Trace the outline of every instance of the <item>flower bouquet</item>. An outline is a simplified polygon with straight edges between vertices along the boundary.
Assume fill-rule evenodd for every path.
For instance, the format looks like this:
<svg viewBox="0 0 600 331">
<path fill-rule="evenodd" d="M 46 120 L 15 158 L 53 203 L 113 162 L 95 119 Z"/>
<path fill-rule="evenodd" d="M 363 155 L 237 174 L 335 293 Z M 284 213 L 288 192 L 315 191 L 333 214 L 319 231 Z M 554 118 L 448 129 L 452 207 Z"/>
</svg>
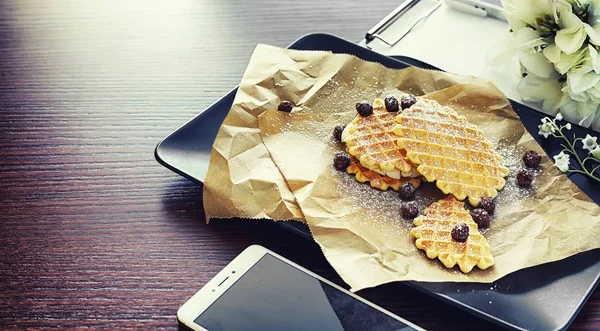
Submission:
<svg viewBox="0 0 600 331">
<path fill-rule="evenodd" d="M 521 68 L 522 78 L 517 88 L 524 101 L 543 102 L 541 110 L 550 115 L 555 115 L 560 111 L 567 121 L 586 127 L 591 127 L 595 130 L 600 130 L 600 57 L 598 53 L 600 49 L 600 0 L 502 0 L 510 27 L 510 37 L 490 51 L 488 60 L 489 64 L 499 64 L 517 55 Z"/>
</svg>

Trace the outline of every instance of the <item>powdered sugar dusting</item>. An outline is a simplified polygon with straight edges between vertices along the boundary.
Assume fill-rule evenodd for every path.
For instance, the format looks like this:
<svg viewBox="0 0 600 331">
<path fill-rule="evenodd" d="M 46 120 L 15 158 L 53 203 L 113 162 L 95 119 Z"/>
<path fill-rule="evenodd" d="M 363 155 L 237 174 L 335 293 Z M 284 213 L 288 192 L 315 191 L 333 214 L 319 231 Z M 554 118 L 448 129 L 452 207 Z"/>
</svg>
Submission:
<svg viewBox="0 0 600 331">
<path fill-rule="evenodd" d="M 533 188 L 520 187 L 517 183 L 516 176 L 519 170 L 524 168 L 522 158 L 524 151 L 517 147 L 508 143 L 507 141 L 500 141 L 497 148 L 498 153 L 503 157 L 504 165 L 510 170 L 509 175 L 506 179 L 506 185 L 498 194 L 496 201 L 496 213 L 502 215 L 508 210 L 514 208 L 515 203 L 531 198 L 533 192 Z"/>
</svg>

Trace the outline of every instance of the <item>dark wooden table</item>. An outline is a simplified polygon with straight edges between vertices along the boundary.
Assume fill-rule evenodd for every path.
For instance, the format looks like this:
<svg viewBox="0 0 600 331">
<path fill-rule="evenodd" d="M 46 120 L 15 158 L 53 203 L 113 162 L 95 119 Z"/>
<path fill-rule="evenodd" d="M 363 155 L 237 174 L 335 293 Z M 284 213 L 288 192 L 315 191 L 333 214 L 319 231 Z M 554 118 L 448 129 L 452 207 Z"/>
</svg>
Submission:
<svg viewBox="0 0 600 331">
<path fill-rule="evenodd" d="M 204 225 L 201 188 L 164 168 L 154 160 L 153 149 L 160 140 L 237 84 L 257 42 L 285 46 L 305 33 L 328 32 L 353 40 L 361 39 L 365 31 L 400 3 L 396 0 L 384 0 L 375 5 L 363 0 L 345 1 L 174 0 L 164 1 L 130 0 L 81 1 L 77 0 L 2 0 L 0 6 L 0 329 L 97 328 L 177 329 L 176 309 L 249 244 L 261 244 L 342 285 L 316 245 L 267 221 L 221 221 Z M 366 298 L 429 329 L 488 329 L 492 325 L 398 283 L 360 292 Z M 572 325 L 578 329 L 600 329 L 600 291 L 596 291 Z"/>
</svg>

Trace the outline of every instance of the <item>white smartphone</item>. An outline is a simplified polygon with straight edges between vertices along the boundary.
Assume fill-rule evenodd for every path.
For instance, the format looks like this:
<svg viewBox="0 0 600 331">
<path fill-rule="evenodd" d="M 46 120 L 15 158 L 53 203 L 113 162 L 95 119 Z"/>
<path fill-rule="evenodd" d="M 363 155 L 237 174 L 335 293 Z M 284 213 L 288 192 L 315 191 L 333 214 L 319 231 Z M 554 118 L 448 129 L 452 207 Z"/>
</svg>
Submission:
<svg viewBox="0 0 600 331">
<path fill-rule="evenodd" d="M 177 315 L 180 322 L 193 330 L 242 330 L 246 331 L 261 330 L 401 330 L 423 330 L 423 329 L 369 302 L 257 244 L 247 248 L 184 304 L 178 311 Z"/>
</svg>

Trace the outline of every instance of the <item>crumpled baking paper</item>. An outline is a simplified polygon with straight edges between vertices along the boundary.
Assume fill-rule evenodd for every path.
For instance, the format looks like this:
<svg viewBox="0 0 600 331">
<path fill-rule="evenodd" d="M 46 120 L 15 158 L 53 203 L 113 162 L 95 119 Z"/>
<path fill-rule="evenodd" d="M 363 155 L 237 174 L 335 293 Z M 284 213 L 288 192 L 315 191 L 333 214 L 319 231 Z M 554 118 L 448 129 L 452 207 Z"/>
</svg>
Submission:
<svg viewBox="0 0 600 331">
<path fill-rule="evenodd" d="M 315 240 L 321 247 L 326 258 L 354 291 L 393 281 L 409 280 L 426 281 L 491 282 L 517 270 L 565 258 L 578 253 L 600 247 L 600 208 L 556 169 L 540 147 L 527 132 L 503 95 L 493 84 L 479 79 L 414 68 L 396 70 L 360 60 L 352 56 L 310 51 L 290 51 L 267 46 L 258 46 L 243 79 L 233 107 L 217 137 L 205 186 L 205 209 L 208 217 L 267 217 L 278 220 L 305 219 Z M 413 221 L 403 219 L 399 211 L 401 202 L 394 190 L 383 192 L 357 182 L 352 176 L 334 169 L 332 165 L 333 154 L 345 148 L 330 137 L 336 124 L 349 123 L 355 115 L 354 102 L 401 93 L 423 95 L 453 108 L 482 129 L 505 159 L 505 165 L 511 169 L 506 186 L 499 194 L 490 230 L 484 232 L 495 258 L 495 266 L 486 270 L 475 270 L 465 275 L 456 268 L 449 270 L 436 260 L 431 260 L 415 247 L 409 232 Z M 535 150 L 544 156 L 531 189 L 517 187 L 515 173 L 523 167 L 521 157 L 526 150 Z M 432 183 L 424 183 L 417 192 L 420 209 L 445 196 Z M 281 100 L 290 100 L 297 106 L 291 114 L 274 111 Z"/>
</svg>

